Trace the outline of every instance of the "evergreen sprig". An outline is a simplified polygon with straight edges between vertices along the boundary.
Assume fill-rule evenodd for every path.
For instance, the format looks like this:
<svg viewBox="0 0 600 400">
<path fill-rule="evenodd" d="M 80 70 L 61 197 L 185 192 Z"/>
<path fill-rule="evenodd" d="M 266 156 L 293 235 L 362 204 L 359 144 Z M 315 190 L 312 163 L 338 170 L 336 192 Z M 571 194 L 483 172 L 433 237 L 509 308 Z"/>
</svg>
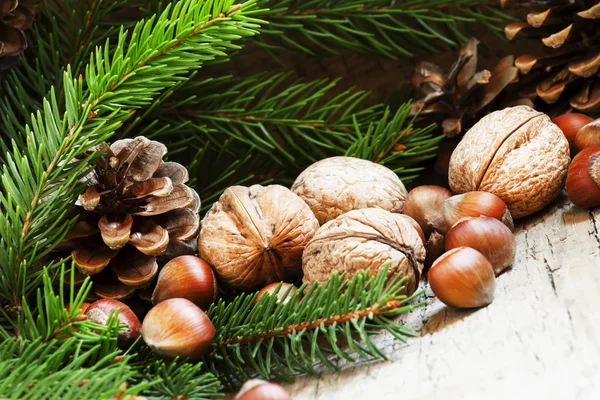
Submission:
<svg viewBox="0 0 600 400">
<path fill-rule="evenodd" d="M 129 365 L 130 356 L 122 354 L 117 347 L 117 334 L 121 327 L 116 313 L 110 316 L 104 325 L 99 325 L 80 317 L 80 308 L 91 286 L 89 278 L 84 281 L 79 289 L 75 290 L 74 270 L 67 276 L 63 267 L 58 277 L 58 290 L 53 287 L 51 274 L 45 268 L 43 272 L 43 289 L 38 290 L 37 299 L 32 306 L 23 301 L 23 310 L 14 326 L 16 337 L 3 330 L 4 341 L 0 344 L 0 398 L 21 399 L 60 399 L 109 398 L 134 394 L 160 381 L 156 379 L 141 381 L 127 389 L 127 383 L 137 375 L 137 370 Z M 65 285 L 70 288 L 66 294 Z"/>
<path fill-rule="evenodd" d="M 141 375 L 146 382 L 156 382 L 140 393 L 146 398 L 150 400 L 165 400 L 178 399 L 201 400 L 218 398 L 224 396 L 220 391 L 221 384 L 218 379 L 211 373 L 205 372 L 203 363 L 191 363 L 178 360 L 170 361 L 158 360 L 151 356 L 148 360 L 138 361 L 137 364 L 143 364 Z"/>
<path fill-rule="evenodd" d="M 369 160 L 386 165 L 400 176 L 404 182 L 408 182 L 419 176 L 418 172 L 422 170 L 419 163 L 435 157 L 438 143 L 443 139 L 443 135 L 434 135 L 435 123 L 425 128 L 416 128 L 412 125 L 417 117 L 409 117 L 412 106 L 409 102 L 398 108 L 394 115 L 388 107 L 379 122 L 370 124 L 365 132 L 360 123 L 355 119 L 356 139 L 348 149 L 345 155 Z"/>
<path fill-rule="evenodd" d="M 41 0 L 36 22 L 28 32 L 29 48 L 21 57 L 19 68 L 13 68 L 6 76 L 1 86 L 3 94 L 0 98 L 0 108 L 3 112 L 1 120 L 3 124 L 1 147 L 5 154 L 10 146 L 10 140 L 14 140 L 23 148 L 26 139 L 23 135 L 25 131 L 25 124 L 31 123 L 31 116 L 43 107 L 43 98 L 48 96 L 52 87 L 59 88 L 63 86 L 62 80 L 66 67 L 70 66 L 73 77 L 81 74 L 93 48 L 103 45 L 108 38 L 114 39 L 118 36 L 121 24 L 114 21 L 116 12 L 120 15 L 134 7 L 131 0 L 106 1 L 102 0 L 87 1 L 75 0 Z M 126 29 L 132 27 L 134 21 L 121 21 Z M 62 90 L 58 95 L 60 105 L 62 101 Z"/>
<path fill-rule="evenodd" d="M 502 30 L 498 27 L 510 17 L 499 10 L 499 1 L 490 0 L 336 0 L 260 0 L 259 5 L 269 10 L 260 15 L 270 23 L 255 40 L 277 58 L 276 51 L 281 48 L 285 48 L 317 56 L 337 55 L 342 49 L 362 53 L 375 53 L 394 59 L 402 57 L 413 57 L 419 54 L 439 51 L 443 45 L 455 47 L 466 40 L 461 24 L 482 23 L 497 33 Z"/>
<path fill-rule="evenodd" d="M 99 354 L 99 346 L 88 349 L 83 349 L 79 340 L 75 338 L 59 341 L 55 339 L 46 342 L 41 339 L 29 341 L 13 337 L 0 343 L 0 398 L 13 399 L 45 400 L 86 399 L 116 399 L 138 393 L 149 385 L 148 383 L 127 387 L 127 382 L 135 376 L 136 371 L 128 365 L 125 359 L 115 363 L 112 362 L 119 352 L 108 354 L 92 363 L 88 362 Z"/>
<path fill-rule="evenodd" d="M 189 167 L 190 175 L 197 179 L 193 182 L 207 209 L 229 185 L 252 182 L 289 184 L 300 171 L 316 161 L 330 156 L 345 155 L 363 158 L 384 164 L 397 172 L 402 180 L 407 182 L 418 176 L 420 162 L 434 157 L 441 137 L 433 134 L 433 127 L 413 128 L 409 102 L 403 105 L 394 113 L 380 104 L 367 105 L 368 92 L 353 89 L 339 90 L 340 82 L 327 79 L 307 82 L 290 80 L 289 74 L 272 74 L 261 73 L 247 78 L 223 77 L 186 81 L 164 94 L 142 113 L 124 130 L 123 135 L 131 136 L 134 132 L 165 143 L 169 148 L 176 149 L 170 155 Z"/>
<path fill-rule="evenodd" d="M 202 2 L 182 0 L 168 6 L 163 13 L 138 23 L 130 34 L 122 29 L 112 52 L 110 43 L 96 50 L 86 68 L 85 85 L 82 77 L 73 81 L 70 71 L 65 72 L 63 91 L 65 102 L 59 107 L 55 90 L 43 103 L 43 112 L 38 112 L 26 129 L 27 143 L 19 145 L 15 140 L 1 175 L 2 187 L 0 194 L 0 298 L 18 309 L 23 295 L 40 286 L 42 260 L 65 236 L 73 221 L 68 215 L 77 196 L 83 189 L 82 179 L 100 154 L 92 151 L 96 145 L 108 139 L 136 109 L 150 103 L 161 91 L 184 79 L 189 72 L 198 68 L 206 61 L 225 56 L 225 49 L 238 48 L 231 41 L 256 34 L 259 21 L 250 16 L 255 5 L 254 0 L 235 6 L 233 0 L 210 0 Z M 50 262 L 49 266 L 56 266 L 57 262 Z"/>
<path fill-rule="evenodd" d="M 276 293 L 262 298 L 255 304 L 256 294 L 240 294 L 231 302 L 220 301 L 209 309 L 208 314 L 216 329 L 213 350 L 205 360 L 209 369 L 218 376 L 226 387 L 235 388 L 252 376 L 258 375 L 264 378 L 290 381 L 292 375 L 303 373 L 317 375 L 316 365 L 319 364 L 336 371 L 337 367 L 330 357 L 335 357 L 353 362 L 359 359 L 387 358 L 369 337 L 385 330 L 401 341 L 413 335 L 412 331 L 398 323 L 395 318 L 421 305 L 416 301 L 420 293 L 408 297 L 403 294 L 406 278 L 398 275 L 388 278 L 388 265 L 372 278 L 365 272 L 356 274 L 352 279 L 345 279 L 345 274 L 339 275 L 335 274 L 323 285 L 302 286 L 284 303 L 278 303 Z"/>
</svg>

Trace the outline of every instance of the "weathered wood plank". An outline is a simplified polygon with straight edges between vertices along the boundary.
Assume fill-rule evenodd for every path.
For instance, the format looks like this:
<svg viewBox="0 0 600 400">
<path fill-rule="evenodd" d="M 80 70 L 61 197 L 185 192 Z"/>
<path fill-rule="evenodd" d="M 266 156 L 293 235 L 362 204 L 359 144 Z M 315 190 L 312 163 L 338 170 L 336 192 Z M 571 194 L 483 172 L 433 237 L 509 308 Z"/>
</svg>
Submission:
<svg viewBox="0 0 600 400">
<path fill-rule="evenodd" d="M 319 379 L 301 376 L 289 387 L 294 399 L 445 399 L 493 399 L 497 398 L 560 399 L 600 399 L 600 232 L 600 210 L 590 211 L 574 208 L 564 196 L 545 212 L 521 221 L 517 228 L 517 258 L 513 268 L 499 277 L 495 301 L 488 307 L 473 311 L 449 310 L 427 291 L 428 305 L 405 317 L 405 323 L 419 334 L 406 345 L 393 340 L 390 335 L 383 334 L 375 339 L 389 357 L 388 361 L 352 366 L 334 374 L 325 371 Z"/>
</svg>

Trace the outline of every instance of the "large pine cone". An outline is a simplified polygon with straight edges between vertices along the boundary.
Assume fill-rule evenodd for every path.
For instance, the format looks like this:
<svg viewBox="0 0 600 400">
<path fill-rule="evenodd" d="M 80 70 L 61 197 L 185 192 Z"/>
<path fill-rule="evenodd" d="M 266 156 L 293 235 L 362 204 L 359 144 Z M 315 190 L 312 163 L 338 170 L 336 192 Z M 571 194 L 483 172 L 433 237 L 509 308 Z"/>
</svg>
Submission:
<svg viewBox="0 0 600 400">
<path fill-rule="evenodd" d="M 5 69 L 13 65 L 17 62 L 19 56 L 27 47 L 27 42 L 23 30 L 28 29 L 31 25 L 33 21 L 33 14 L 26 6 L 19 4 L 19 0 L 0 0 L 0 69 Z"/>
<path fill-rule="evenodd" d="M 142 137 L 117 141 L 107 148 L 90 177 L 90 183 L 85 193 L 81 195 L 78 202 L 82 209 L 76 224 L 67 236 L 67 243 L 73 247 L 71 254 L 76 266 L 83 275 L 93 276 L 93 292 L 100 298 L 128 299 L 137 289 L 148 287 L 158 272 L 159 266 L 175 256 L 195 253 L 194 241 L 199 229 L 199 216 L 200 198 L 194 190 L 185 185 L 188 179 L 188 171 L 180 164 L 161 161 L 167 150 L 163 144 Z"/>
<path fill-rule="evenodd" d="M 513 65 L 513 57 L 503 58 L 491 71 L 485 70 L 477 71 L 478 58 L 477 53 L 478 40 L 472 37 L 463 46 L 456 61 L 446 75 L 438 65 L 427 62 L 419 63 L 413 75 L 412 80 L 413 85 L 422 98 L 413 103 L 411 115 L 419 114 L 419 120 L 428 123 L 440 123 L 446 137 L 452 137 L 458 135 L 471 125 L 488 105 L 512 82 L 518 77 L 518 71 Z"/>
<path fill-rule="evenodd" d="M 524 77 L 521 82 L 521 95 L 534 99 L 541 98 L 546 104 L 556 104 L 564 100 L 577 110 L 588 113 L 600 112 L 600 77 L 598 73 L 600 66 L 600 2 L 595 0 L 503 0 L 503 7 L 523 7 L 532 11 L 527 16 L 527 23 L 511 23 L 505 27 L 505 34 L 509 40 L 521 38 L 528 39 L 527 52 L 516 59 L 514 63 Z"/>
</svg>

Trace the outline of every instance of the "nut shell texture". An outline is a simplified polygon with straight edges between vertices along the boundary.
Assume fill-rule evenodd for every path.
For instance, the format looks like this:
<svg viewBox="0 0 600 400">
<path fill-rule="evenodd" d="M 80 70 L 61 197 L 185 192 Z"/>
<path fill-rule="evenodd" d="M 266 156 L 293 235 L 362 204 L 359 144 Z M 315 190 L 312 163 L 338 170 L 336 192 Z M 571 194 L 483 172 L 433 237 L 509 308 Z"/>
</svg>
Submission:
<svg viewBox="0 0 600 400">
<path fill-rule="evenodd" d="M 212 266 L 220 281 L 237 290 L 246 290 L 259 289 L 270 283 L 297 279 L 301 274 L 302 253 L 306 245 L 313 237 L 319 227 L 317 220 L 311 210 L 302 199 L 283 186 L 276 185 L 266 186 L 255 185 L 250 187 L 237 186 L 229 187 L 212 207 L 203 220 L 199 241 L 199 250 L 202 257 Z"/>
<path fill-rule="evenodd" d="M 310 207 L 321 225 L 349 211 L 367 208 L 380 208 L 392 212 L 401 212 L 405 200 L 408 194 L 402 182 L 393 171 L 381 165 L 369 161 L 356 158 L 339 156 L 325 159 L 311 165 L 299 175 L 292 187 L 292 191 L 302 198 Z"/>
<path fill-rule="evenodd" d="M 303 261 L 304 281 L 309 283 L 324 282 L 335 272 L 341 273 L 348 272 L 347 278 L 352 277 L 357 272 L 367 270 L 373 277 L 390 262 L 389 274 L 401 273 L 408 277 L 406 283 L 407 293 L 411 294 L 416 290 L 423 267 L 425 251 L 422 241 L 414 227 L 403 216 L 380 209 L 373 208 L 351 211 L 323 225 L 304 250 Z"/>
<path fill-rule="evenodd" d="M 461 193 L 480 190 L 493 193 L 500 197 L 508 206 L 514 218 L 520 218 L 540 210 L 554 199 L 559 194 L 565 179 L 569 161 L 569 145 L 560 128 L 550 121 L 549 117 L 526 106 L 518 106 L 494 112 L 483 118 L 467 132 L 452 155 L 450 163 L 449 182 L 454 192 Z"/>
</svg>

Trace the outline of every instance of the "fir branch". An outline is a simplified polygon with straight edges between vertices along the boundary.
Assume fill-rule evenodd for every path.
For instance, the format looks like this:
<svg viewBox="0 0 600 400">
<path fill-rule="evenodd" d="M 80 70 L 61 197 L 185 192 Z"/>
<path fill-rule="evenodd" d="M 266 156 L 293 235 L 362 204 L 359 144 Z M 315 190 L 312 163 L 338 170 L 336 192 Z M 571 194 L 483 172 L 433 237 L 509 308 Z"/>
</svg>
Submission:
<svg viewBox="0 0 600 400">
<path fill-rule="evenodd" d="M 85 80 L 88 94 L 84 95 L 83 79 L 72 80 L 70 71 L 65 73 L 64 84 L 65 110 L 63 114 L 53 90 L 43 104 L 43 113 L 39 112 L 26 129 L 28 140 L 24 148 L 13 141 L 13 149 L 0 176 L 2 187 L 0 194 L 0 297 L 10 304 L 19 306 L 22 297 L 40 284 L 42 275 L 38 264 L 65 236 L 73 221 L 68 219 L 71 206 L 84 185 L 80 182 L 100 153 L 91 151 L 98 144 L 108 139 L 135 110 L 151 102 L 162 90 L 175 84 L 206 61 L 227 55 L 224 50 L 238 48 L 231 41 L 256 34 L 259 21 L 248 16 L 255 4 L 254 0 L 234 6 L 233 0 L 196 2 L 192 0 L 182 0 L 169 7 L 160 15 L 138 23 L 130 34 L 122 29 L 113 51 L 109 54 L 110 42 L 96 51 L 86 69 Z"/>
<path fill-rule="evenodd" d="M 269 21 L 269 25 L 255 41 L 276 57 L 277 49 L 281 47 L 314 55 L 335 55 L 342 49 L 363 53 L 375 53 L 394 59 L 402 57 L 413 57 L 419 54 L 439 51 L 444 45 L 456 47 L 467 38 L 462 33 L 464 24 L 483 23 L 493 30 L 500 31 L 499 24 L 511 18 L 499 10 L 500 5 L 498 0 L 460 0 L 456 1 L 440 0 L 338 0 L 334 1 L 316 0 L 303 1 L 289 0 L 280 1 L 270 0 L 261 0 L 259 5 L 270 10 L 260 16 Z"/>
<path fill-rule="evenodd" d="M 380 116 L 380 106 L 365 106 L 364 101 L 369 93 L 350 89 L 335 95 L 333 90 L 337 85 L 337 81 L 324 80 L 309 82 L 287 82 L 289 75 L 285 74 L 268 75 L 264 73 L 242 79 L 229 76 L 188 83 L 178 91 L 177 99 L 162 103 L 160 107 L 153 108 L 152 114 L 157 120 L 149 123 L 150 128 L 141 131 L 154 139 L 166 141 L 176 148 L 181 147 L 179 140 L 194 139 L 195 143 L 185 142 L 189 146 L 202 147 L 209 143 L 224 151 L 236 156 L 250 152 L 262 153 L 281 166 L 291 166 L 301 167 L 335 153 L 343 153 L 354 140 L 348 135 L 354 128 L 352 115 L 365 127 Z M 223 135 L 230 140 L 233 146 L 224 147 Z"/>
<path fill-rule="evenodd" d="M 212 373 L 208 373 L 203 370 L 203 363 L 197 363 L 194 364 L 178 360 L 168 361 L 158 360 L 152 357 L 144 360 L 142 356 L 142 360 L 137 363 L 142 365 L 142 370 L 141 374 L 143 378 L 140 382 L 155 382 L 147 389 L 141 392 L 141 395 L 150 400 L 166 400 L 179 399 L 196 400 L 213 399 L 224 396 L 219 390 L 221 386 L 219 381 Z"/>
<path fill-rule="evenodd" d="M 394 170 L 405 183 L 414 179 L 422 168 L 418 164 L 434 157 L 441 137 L 433 135 L 433 127 L 413 128 L 414 119 L 409 118 L 410 102 L 403 105 L 394 113 L 380 105 L 368 106 L 364 102 L 370 93 L 351 89 L 339 92 L 337 81 L 290 82 L 287 74 L 268 75 L 263 73 L 244 79 L 229 76 L 184 82 L 158 99 L 124 130 L 123 135 L 141 134 L 164 143 L 174 150 L 169 155 L 190 168 L 190 176 L 196 178 L 192 183 L 203 199 L 204 210 L 208 209 L 226 187 L 237 184 L 277 182 L 288 185 L 302 169 L 323 158 L 339 155 L 353 156 L 384 164 Z"/>
<path fill-rule="evenodd" d="M 75 338 L 62 341 L 53 340 L 46 342 L 41 340 L 27 341 L 17 338 L 11 338 L 0 343 L 0 398 L 11 399 L 61 400 L 66 399 L 118 399 L 130 395 L 135 395 L 150 385 L 149 383 L 127 387 L 127 383 L 137 372 L 127 364 L 127 358 L 113 364 L 112 362 L 118 352 L 114 352 L 99 359 L 101 345 L 86 350 L 82 349 L 80 342 Z M 88 361 L 95 359 L 92 364 Z"/>
<path fill-rule="evenodd" d="M 71 265 L 69 275 L 65 274 L 65 268 L 64 263 L 57 277 L 58 281 L 58 294 L 54 288 L 52 276 L 46 268 L 43 272 L 43 287 L 37 290 L 37 300 L 34 308 L 24 299 L 21 313 L 19 314 L 16 326 L 16 335 L 24 340 L 31 341 L 41 340 L 43 342 L 60 341 L 72 338 L 78 338 L 80 349 L 99 348 L 96 358 L 101 358 L 117 351 L 117 338 L 120 327 L 116 313 L 108 319 L 105 325 L 99 325 L 87 320 L 80 315 L 80 308 L 92 286 L 89 276 L 75 291 L 75 267 Z M 65 294 L 65 287 L 69 289 Z"/>
<path fill-rule="evenodd" d="M 384 329 L 402 342 L 413 333 L 393 319 L 421 305 L 413 302 L 421 293 L 408 297 L 403 294 L 405 278 L 395 276 L 387 280 L 387 266 L 375 277 L 368 278 L 367 273 L 359 273 L 349 280 L 335 273 L 324 285 L 303 286 L 293 294 L 287 303 L 276 303 L 277 296 L 266 296 L 253 306 L 257 294 L 241 294 L 229 303 L 221 301 L 209 309 L 208 314 L 216 328 L 213 350 L 206 359 L 209 369 L 220 376 L 223 383 L 230 388 L 236 388 L 251 376 L 259 375 L 267 379 L 291 380 L 292 375 L 300 373 L 316 374 L 316 365 L 321 364 L 332 370 L 338 369 L 330 358 L 337 357 L 353 362 L 359 359 L 387 358 L 369 338 Z M 306 295 L 301 299 L 300 295 L 304 290 Z"/>
<path fill-rule="evenodd" d="M 357 120 L 355 123 L 357 138 L 353 145 L 347 150 L 345 155 L 369 160 L 385 165 L 402 177 L 403 182 L 411 181 L 419 176 L 418 172 L 422 170 L 419 163 L 435 157 L 437 153 L 438 143 L 442 141 L 445 136 L 441 135 L 434 136 L 433 132 L 437 125 L 433 124 L 425 128 L 416 128 L 412 125 L 416 121 L 416 116 L 408 120 L 412 106 L 410 101 L 399 107 L 390 120 L 391 109 L 387 108 L 381 120 L 376 123 L 371 123 L 365 133 L 361 131 L 361 125 Z"/>
<path fill-rule="evenodd" d="M 134 381 L 137 371 L 129 365 L 130 356 L 124 355 L 117 348 L 117 337 L 120 326 L 116 312 L 110 316 L 105 325 L 99 325 L 80 317 L 80 307 L 92 285 L 88 278 L 75 292 L 75 277 L 73 267 L 67 281 L 63 267 L 59 276 L 58 294 L 53 287 L 51 276 L 46 268 L 43 275 L 44 286 L 38 293 L 34 309 L 26 301 L 16 324 L 16 336 L 10 336 L 5 332 L 5 339 L 0 346 L 0 398 L 50 399 L 113 398 L 133 394 L 159 383 L 156 378 L 138 382 L 130 389 L 126 389 L 128 381 Z M 71 287 L 66 295 L 65 286 Z"/>
<path fill-rule="evenodd" d="M 105 43 L 107 38 L 114 39 L 119 33 L 119 24 L 114 23 L 114 12 L 120 15 L 133 6 L 129 0 L 106 1 L 102 0 L 41 0 L 34 26 L 28 31 L 29 45 L 28 51 L 23 54 L 19 65 L 11 70 L 2 84 L 5 93 L 0 99 L 0 108 L 3 112 L 2 121 L 4 126 L 1 145 L 2 153 L 7 153 L 11 140 L 15 140 L 20 147 L 24 147 L 25 124 L 31 123 L 31 115 L 42 109 L 42 98 L 49 96 L 50 88 L 63 86 L 62 78 L 66 67 L 70 65 L 73 76 L 78 76 L 94 48 Z M 123 21 L 125 28 L 133 26 L 133 21 Z M 58 98 L 59 104 L 63 101 L 60 92 Z"/>
</svg>

